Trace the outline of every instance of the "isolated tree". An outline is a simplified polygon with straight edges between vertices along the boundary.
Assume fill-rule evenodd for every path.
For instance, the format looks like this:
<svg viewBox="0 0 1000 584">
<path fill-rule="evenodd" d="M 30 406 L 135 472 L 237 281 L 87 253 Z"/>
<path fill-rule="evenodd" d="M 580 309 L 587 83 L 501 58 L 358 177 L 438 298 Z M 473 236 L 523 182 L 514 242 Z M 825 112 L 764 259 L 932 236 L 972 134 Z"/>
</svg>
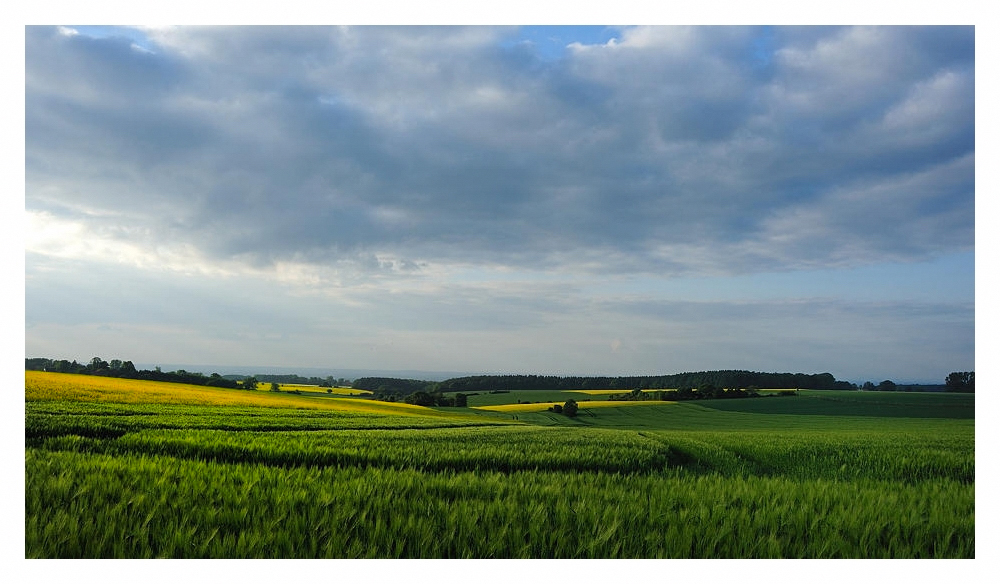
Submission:
<svg viewBox="0 0 1000 584">
<path fill-rule="evenodd" d="M 578 405 L 576 401 L 572 399 L 569 399 L 563 404 L 562 409 L 563 414 L 569 417 L 576 417 L 578 409 Z"/>
<path fill-rule="evenodd" d="M 270 391 L 275 392 L 279 392 L 280 390 L 280 385 L 276 382 L 271 382 L 270 385 Z"/>
<path fill-rule="evenodd" d="M 258 382 L 256 378 L 251 376 L 244 379 L 243 382 L 243 388 L 247 390 L 256 390 Z"/>
<path fill-rule="evenodd" d="M 877 388 L 879 392 L 880 391 L 896 391 L 896 384 L 890 380 L 885 380 L 880 382 Z"/>
</svg>

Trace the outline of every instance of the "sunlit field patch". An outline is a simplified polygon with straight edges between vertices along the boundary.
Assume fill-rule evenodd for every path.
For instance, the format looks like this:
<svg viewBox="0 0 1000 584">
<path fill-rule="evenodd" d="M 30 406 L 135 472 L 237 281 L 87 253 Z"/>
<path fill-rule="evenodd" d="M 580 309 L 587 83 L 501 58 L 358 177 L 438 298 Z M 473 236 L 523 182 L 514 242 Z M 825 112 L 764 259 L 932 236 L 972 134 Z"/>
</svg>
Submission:
<svg viewBox="0 0 1000 584">
<path fill-rule="evenodd" d="M 219 388 L 173 383 L 112 378 L 106 377 L 32 371 L 25 371 L 25 401 L 64 401 L 223 406 L 250 406 L 329 410 L 404 415 L 449 415 L 427 408 L 401 403 L 378 402 L 369 400 L 347 398 L 325 399 L 274 392 Z"/>
</svg>

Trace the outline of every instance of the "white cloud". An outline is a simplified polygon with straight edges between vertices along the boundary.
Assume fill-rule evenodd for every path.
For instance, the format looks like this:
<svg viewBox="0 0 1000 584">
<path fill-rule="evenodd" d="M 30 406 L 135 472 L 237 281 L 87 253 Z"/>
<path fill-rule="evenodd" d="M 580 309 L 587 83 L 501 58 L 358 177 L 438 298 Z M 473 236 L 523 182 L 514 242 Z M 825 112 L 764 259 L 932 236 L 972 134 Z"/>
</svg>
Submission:
<svg viewBox="0 0 1000 584">
<path fill-rule="evenodd" d="M 955 127 L 974 123 L 973 100 L 969 98 L 974 92 L 974 79 L 971 71 L 944 70 L 924 81 L 916 83 L 905 98 L 888 109 L 880 122 L 883 144 L 892 141 L 909 145 L 931 145 L 949 137 Z"/>
</svg>

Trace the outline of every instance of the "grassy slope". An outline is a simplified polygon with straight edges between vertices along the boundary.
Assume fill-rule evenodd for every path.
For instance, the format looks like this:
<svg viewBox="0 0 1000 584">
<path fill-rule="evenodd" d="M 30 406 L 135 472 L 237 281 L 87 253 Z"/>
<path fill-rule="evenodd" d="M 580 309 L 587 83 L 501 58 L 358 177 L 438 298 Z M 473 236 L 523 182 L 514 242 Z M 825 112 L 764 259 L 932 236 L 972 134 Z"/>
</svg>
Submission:
<svg viewBox="0 0 1000 584">
<path fill-rule="evenodd" d="M 933 432 L 956 427 L 973 433 L 975 422 L 967 410 L 957 407 L 952 417 L 944 417 L 940 409 L 928 408 L 917 410 L 911 407 L 891 408 L 887 416 L 879 417 L 867 411 L 863 403 L 840 408 L 841 415 L 824 414 L 818 405 L 808 400 L 795 398 L 775 398 L 761 400 L 703 401 L 660 403 L 646 407 L 628 405 L 581 408 L 576 418 L 548 412 L 481 412 L 490 415 L 495 419 L 510 420 L 540 425 L 559 425 L 648 430 L 769 432 L 778 430 L 799 431 L 920 431 Z M 793 403 L 767 403 L 763 402 L 797 402 Z"/>
</svg>

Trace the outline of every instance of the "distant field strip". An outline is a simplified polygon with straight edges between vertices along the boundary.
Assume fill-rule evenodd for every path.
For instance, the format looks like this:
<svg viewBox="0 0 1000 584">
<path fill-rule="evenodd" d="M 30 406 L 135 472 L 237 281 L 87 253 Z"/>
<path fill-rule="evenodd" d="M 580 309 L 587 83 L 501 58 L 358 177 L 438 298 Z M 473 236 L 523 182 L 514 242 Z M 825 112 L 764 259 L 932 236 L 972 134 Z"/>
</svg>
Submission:
<svg viewBox="0 0 1000 584">
<path fill-rule="evenodd" d="M 515 412 L 536 412 L 547 411 L 549 407 L 556 405 L 562 406 L 565 402 L 544 402 L 540 403 L 507 404 L 487 406 L 478 406 L 472 409 L 508 413 Z M 613 407 L 651 406 L 674 404 L 677 402 L 650 400 L 648 401 L 587 401 L 577 402 L 579 409 L 587 409 Z"/>
<path fill-rule="evenodd" d="M 580 393 L 590 395 L 607 395 L 618 394 L 631 393 L 632 389 L 603 389 L 599 390 L 565 390 L 574 393 Z M 649 393 L 661 391 L 671 391 L 668 389 L 642 389 L 642 393 Z"/>
</svg>

